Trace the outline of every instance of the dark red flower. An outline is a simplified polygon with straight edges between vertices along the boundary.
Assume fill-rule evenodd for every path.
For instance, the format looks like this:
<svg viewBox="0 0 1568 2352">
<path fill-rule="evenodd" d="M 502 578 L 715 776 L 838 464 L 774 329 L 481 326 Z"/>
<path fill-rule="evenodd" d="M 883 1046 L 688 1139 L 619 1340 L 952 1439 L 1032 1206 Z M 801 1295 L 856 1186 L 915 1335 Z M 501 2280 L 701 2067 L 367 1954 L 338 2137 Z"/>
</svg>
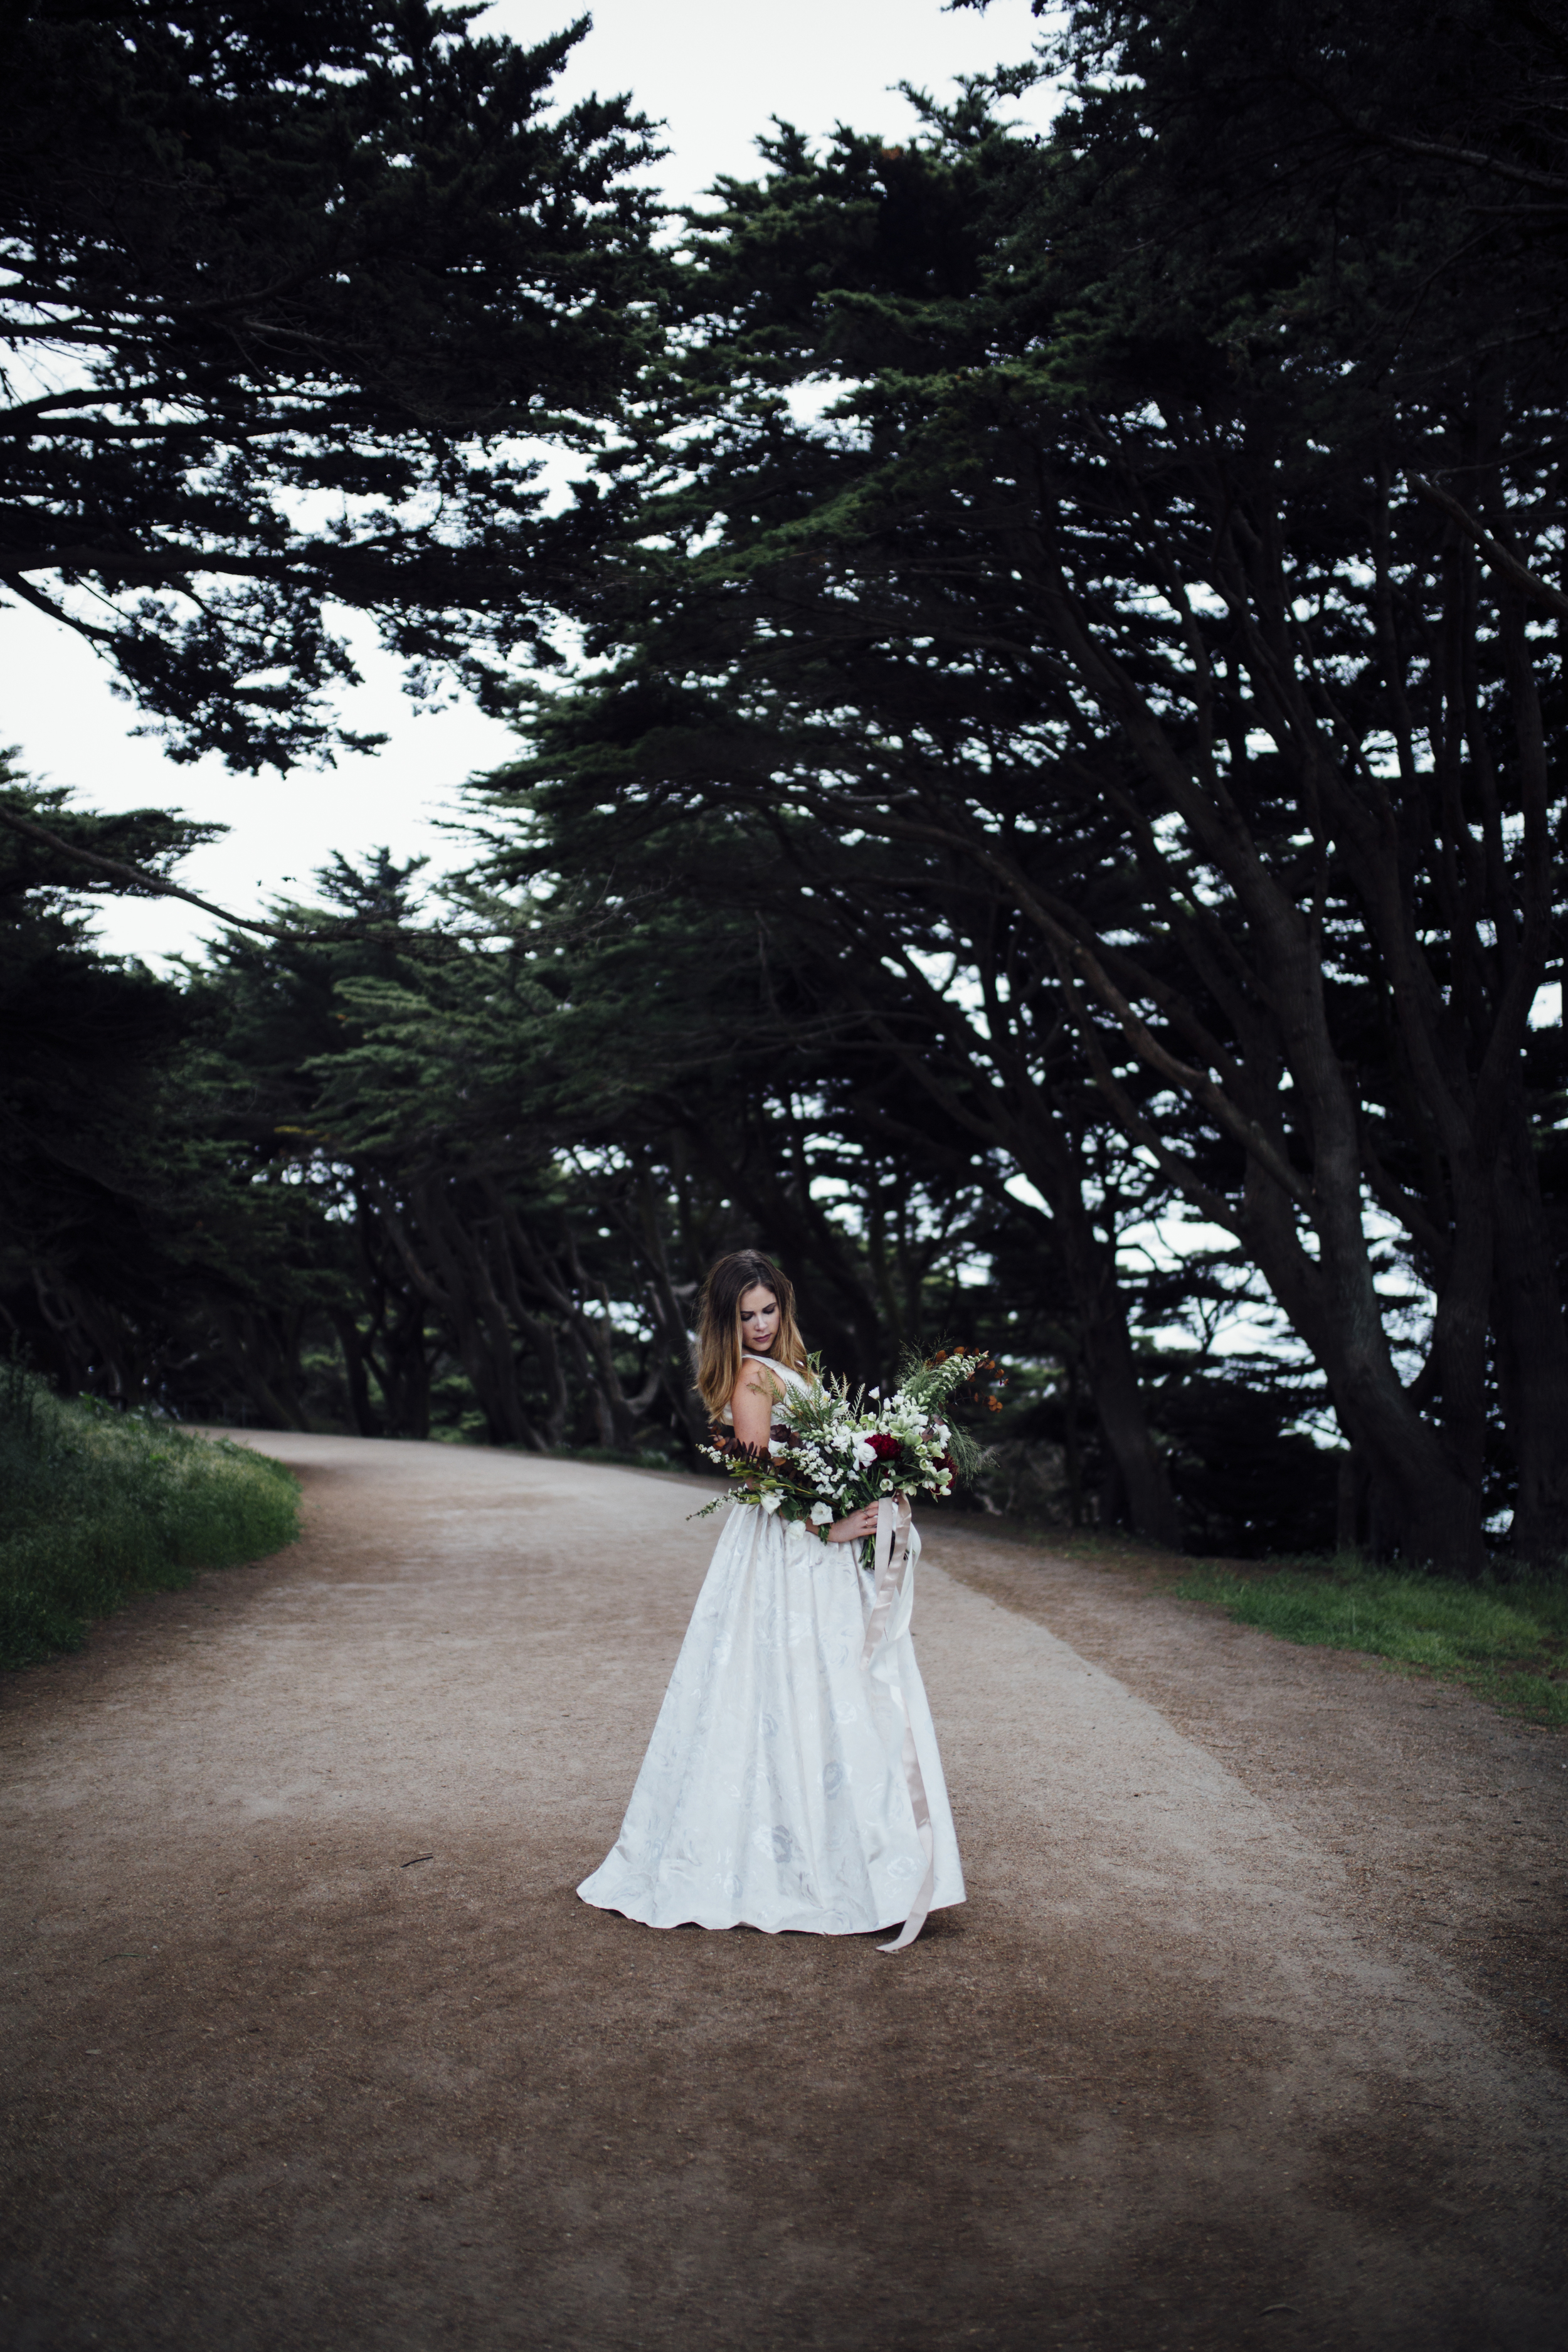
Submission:
<svg viewBox="0 0 1568 2352">
<path fill-rule="evenodd" d="M 901 1450 L 900 1441 L 893 1435 L 883 1433 L 877 1433 L 869 1435 L 868 1442 L 878 1459 L 885 1461 L 896 1459 Z"/>
</svg>

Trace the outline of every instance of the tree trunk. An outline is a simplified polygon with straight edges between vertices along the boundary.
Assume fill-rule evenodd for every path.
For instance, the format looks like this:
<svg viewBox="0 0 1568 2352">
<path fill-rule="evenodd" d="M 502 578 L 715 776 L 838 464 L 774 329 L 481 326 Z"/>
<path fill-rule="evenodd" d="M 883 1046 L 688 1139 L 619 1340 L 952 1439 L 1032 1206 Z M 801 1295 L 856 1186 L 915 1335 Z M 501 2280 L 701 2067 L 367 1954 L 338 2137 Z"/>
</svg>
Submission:
<svg viewBox="0 0 1568 2352">
<path fill-rule="evenodd" d="M 256 1359 L 256 1351 L 243 1322 L 232 1316 L 222 1317 L 222 1327 L 226 1328 L 226 1352 L 244 1389 L 272 1428 L 303 1431 L 307 1424 L 299 1404 L 273 1381 Z"/>
<path fill-rule="evenodd" d="M 384 1328 L 384 1375 L 381 1375 L 385 1424 L 390 1434 L 420 1440 L 429 1437 L 430 1361 L 426 1341 L 426 1309 L 421 1297 L 406 1294 L 398 1300 L 398 1311 Z"/>
<path fill-rule="evenodd" d="M 1503 1413 L 1519 1477 L 1510 1547 L 1520 1559 L 1546 1569 L 1558 1570 L 1568 1554 L 1568 1338 L 1532 1142 L 1522 1101 L 1516 1097 L 1509 1113 L 1497 1165 L 1496 1267 L 1492 1300 L 1492 1322 Z"/>
<path fill-rule="evenodd" d="M 1113 1492 L 1107 1494 L 1108 1516 L 1152 1541 L 1178 1551 L 1183 1544 L 1178 1507 L 1149 1422 L 1117 1272 L 1114 1245 L 1100 1234 L 1083 1196 L 1088 1173 L 1058 1121 L 1047 1139 L 1037 1129 L 1014 1143 L 1023 1171 L 1049 1204 L 1049 1219 L 1026 1202 L 1017 1203 L 1044 1224 L 1061 1264 L 1079 1338 L 1081 1365 L 1114 1474 Z M 1071 1409 L 1076 1417 L 1077 1366 L 1069 1370 Z"/>
<path fill-rule="evenodd" d="M 658 1374 L 679 1426 L 694 1447 L 706 1442 L 708 1429 L 707 1412 L 694 1388 L 687 1316 L 670 1272 L 658 1200 L 646 1167 L 639 1175 L 637 1195 L 640 1251 L 649 1270 L 650 1304 L 656 1326 L 663 1337 L 663 1355 Z"/>
<path fill-rule="evenodd" d="M 1155 1444 L 1138 1376 L 1117 1269 L 1114 1244 L 1100 1235 L 1084 1199 L 1089 1176 L 1071 1119 L 1050 1088 L 1032 1082 L 1019 1040 L 1001 1035 L 1001 1007 L 994 1006 L 984 1044 L 960 1012 L 925 983 L 921 1002 L 966 1057 L 982 1052 L 981 1073 L 995 1075 L 977 1087 L 973 1063 L 964 1074 L 971 1083 L 961 1097 L 945 1069 L 928 1053 L 911 1053 L 893 1029 L 872 1015 L 875 1034 L 954 1124 L 984 1148 L 1004 1150 L 1048 1204 L 1048 1215 L 1025 1201 L 1013 1203 L 1037 1220 L 1062 1265 L 1081 1343 L 1082 1364 L 1120 1490 L 1113 1506 L 1132 1531 L 1176 1550 L 1182 1547 L 1179 1513 L 1163 1463 Z"/>
<path fill-rule="evenodd" d="M 511 1340 L 506 1320 L 472 1235 L 455 1211 L 443 1181 L 430 1178 L 415 1187 L 410 1205 L 437 1266 L 435 1275 L 423 1265 L 396 1212 L 387 1212 L 387 1228 L 415 1284 L 443 1316 L 485 1419 L 490 1443 L 522 1444 L 540 1450 L 518 1396 Z"/>
<path fill-rule="evenodd" d="M 1059 1245 L 1081 1334 L 1084 1368 L 1121 1492 L 1119 1516 L 1134 1532 L 1173 1549 L 1181 1549 L 1182 1536 L 1176 1502 L 1150 1425 L 1117 1275 L 1113 1247 L 1097 1232 L 1079 1186 L 1062 1186 L 1053 1201 Z"/>
<path fill-rule="evenodd" d="M 371 1404 L 367 1376 L 365 1346 L 353 1315 L 344 1309 L 332 1311 L 331 1320 L 336 1330 L 342 1357 L 351 1414 L 356 1433 L 363 1437 L 374 1437 L 382 1433 Z"/>
<path fill-rule="evenodd" d="M 1289 1202 L 1265 1175 L 1252 1180 L 1243 1236 L 1280 1305 L 1323 1369 L 1340 1423 L 1369 1481 L 1370 1547 L 1376 1554 L 1470 1580 L 1486 1566 L 1479 1484 L 1456 1473 L 1415 1397 L 1401 1383 L 1391 1355 L 1364 1237 L 1360 1234 L 1359 1187 L 1320 1222 L 1321 1256 L 1313 1258 L 1301 1247 Z"/>
</svg>

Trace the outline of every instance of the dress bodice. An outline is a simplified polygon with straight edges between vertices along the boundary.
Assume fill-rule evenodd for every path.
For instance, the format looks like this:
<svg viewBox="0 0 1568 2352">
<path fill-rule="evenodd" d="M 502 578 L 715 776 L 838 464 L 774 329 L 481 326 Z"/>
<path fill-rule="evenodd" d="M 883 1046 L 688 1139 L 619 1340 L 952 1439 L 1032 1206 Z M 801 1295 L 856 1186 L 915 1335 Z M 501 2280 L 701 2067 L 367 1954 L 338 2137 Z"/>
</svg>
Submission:
<svg viewBox="0 0 1568 2352">
<path fill-rule="evenodd" d="M 787 1425 L 792 1420 L 794 1401 L 796 1394 L 807 1391 L 809 1384 L 805 1378 L 788 1365 L 773 1361 L 770 1359 L 743 1352 L 742 1364 L 758 1364 L 773 1374 L 783 1385 L 784 1393 L 774 1401 L 772 1409 L 772 1423 Z M 727 1401 L 720 1417 L 723 1424 L 733 1427 L 732 1405 Z"/>
</svg>

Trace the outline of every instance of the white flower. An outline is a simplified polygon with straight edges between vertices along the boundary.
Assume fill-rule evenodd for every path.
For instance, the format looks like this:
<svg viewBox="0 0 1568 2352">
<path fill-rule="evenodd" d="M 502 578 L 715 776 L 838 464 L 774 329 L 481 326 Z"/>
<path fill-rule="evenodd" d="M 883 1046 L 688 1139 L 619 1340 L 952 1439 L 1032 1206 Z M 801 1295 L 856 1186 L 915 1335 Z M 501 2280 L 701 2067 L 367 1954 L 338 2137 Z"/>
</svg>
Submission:
<svg viewBox="0 0 1568 2352">
<path fill-rule="evenodd" d="M 775 1513 L 782 1507 L 783 1496 L 775 1491 L 763 1494 L 760 1498 L 761 1507 L 766 1513 Z"/>
<path fill-rule="evenodd" d="M 770 1439 L 767 1450 L 771 1455 L 779 1455 L 784 1454 L 787 1449 L 784 1442 Z"/>
<path fill-rule="evenodd" d="M 870 1467 L 878 1458 L 875 1449 L 865 1437 L 856 1437 L 853 1444 L 853 1455 L 856 1465 L 863 1469 Z"/>
<path fill-rule="evenodd" d="M 809 1514 L 809 1518 L 814 1525 L 821 1526 L 831 1523 L 834 1513 L 828 1505 L 820 1500 L 812 1505 Z"/>
</svg>

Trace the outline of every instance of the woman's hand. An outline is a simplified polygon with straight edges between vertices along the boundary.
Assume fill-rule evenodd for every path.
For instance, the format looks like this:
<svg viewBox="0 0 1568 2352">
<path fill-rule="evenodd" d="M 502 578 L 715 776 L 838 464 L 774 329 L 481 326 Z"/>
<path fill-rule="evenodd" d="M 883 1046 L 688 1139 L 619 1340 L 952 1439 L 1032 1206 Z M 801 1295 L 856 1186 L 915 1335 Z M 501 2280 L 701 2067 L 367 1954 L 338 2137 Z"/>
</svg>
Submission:
<svg viewBox="0 0 1568 2352">
<path fill-rule="evenodd" d="M 829 1525 L 826 1530 L 826 1540 L 833 1543 L 845 1543 L 874 1537 L 877 1531 L 878 1504 L 872 1503 Z"/>
</svg>

